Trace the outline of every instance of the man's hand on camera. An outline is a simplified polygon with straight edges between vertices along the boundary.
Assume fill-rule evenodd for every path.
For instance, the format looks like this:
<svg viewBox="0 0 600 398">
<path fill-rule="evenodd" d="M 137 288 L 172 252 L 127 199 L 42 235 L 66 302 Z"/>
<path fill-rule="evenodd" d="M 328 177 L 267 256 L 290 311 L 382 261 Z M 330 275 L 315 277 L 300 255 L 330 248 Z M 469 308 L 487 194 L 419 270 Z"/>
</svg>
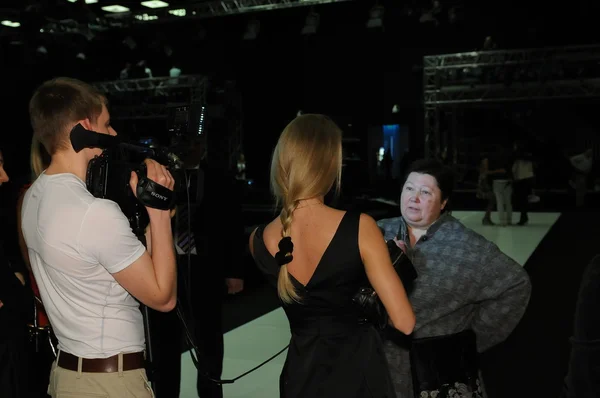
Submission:
<svg viewBox="0 0 600 398">
<path fill-rule="evenodd" d="M 162 186 L 167 188 L 172 191 L 174 187 L 175 182 L 173 177 L 166 167 L 151 159 L 146 159 L 144 162 L 146 166 L 147 172 L 147 178 Z M 137 191 L 138 177 L 137 173 L 132 171 L 130 179 L 130 186 L 135 196 L 137 197 Z"/>
</svg>

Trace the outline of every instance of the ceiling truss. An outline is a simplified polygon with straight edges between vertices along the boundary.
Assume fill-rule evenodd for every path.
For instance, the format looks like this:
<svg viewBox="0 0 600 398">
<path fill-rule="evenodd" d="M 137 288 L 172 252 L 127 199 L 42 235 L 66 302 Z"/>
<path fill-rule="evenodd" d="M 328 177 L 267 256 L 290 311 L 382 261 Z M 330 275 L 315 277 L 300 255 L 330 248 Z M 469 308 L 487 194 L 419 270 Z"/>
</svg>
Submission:
<svg viewBox="0 0 600 398">
<path fill-rule="evenodd" d="M 201 19 L 241 14 L 254 12 L 271 11 L 296 7 L 303 7 L 352 1 L 354 0 L 221 0 L 217 1 L 211 1 L 192 4 L 186 7 L 151 9 L 142 14 L 129 12 L 125 13 L 118 13 L 107 15 L 108 19 L 119 20 L 126 19 L 133 23 L 161 23 L 184 19 Z"/>
<path fill-rule="evenodd" d="M 186 104 L 198 103 L 205 104 L 208 87 L 208 80 L 205 76 L 197 75 L 183 75 L 175 78 L 164 77 L 137 79 L 125 79 L 92 83 L 92 85 L 111 98 L 111 110 L 115 118 L 131 120 L 140 119 L 161 119 L 167 117 L 167 103 L 176 102 Z M 152 104 L 144 103 L 150 98 L 158 98 L 165 97 L 164 103 L 158 104 Z M 174 97 L 177 101 L 171 101 Z"/>
<path fill-rule="evenodd" d="M 168 107 L 172 106 L 196 104 L 207 104 L 208 78 L 200 75 L 183 75 L 176 78 L 165 77 L 138 79 L 126 79 L 93 83 L 91 84 L 111 98 L 111 115 L 114 119 L 131 121 L 150 120 L 165 120 L 168 116 Z M 224 147 L 228 157 L 228 167 L 234 167 L 237 163 L 238 157 L 242 152 L 243 132 L 241 119 L 237 120 L 229 120 L 227 134 L 222 134 L 221 139 L 225 140 Z M 162 96 L 166 99 L 159 104 L 149 102 Z M 182 93 L 185 98 L 182 102 Z"/>
<path fill-rule="evenodd" d="M 523 101 L 537 101 L 557 99 L 600 98 L 600 45 L 553 48 L 527 49 L 517 50 L 471 52 L 423 57 L 423 86 L 425 145 L 425 155 L 428 157 L 451 156 L 450 162 L 456 165 L 460 171 L 462 165 L 458 155 L 465 149 L 459 147 L 461 140 L 457 123 L 457 109 L 472 106 Z M 441 130 L 441 119 L 450 120 L 449 129 Z"/>
</svg>

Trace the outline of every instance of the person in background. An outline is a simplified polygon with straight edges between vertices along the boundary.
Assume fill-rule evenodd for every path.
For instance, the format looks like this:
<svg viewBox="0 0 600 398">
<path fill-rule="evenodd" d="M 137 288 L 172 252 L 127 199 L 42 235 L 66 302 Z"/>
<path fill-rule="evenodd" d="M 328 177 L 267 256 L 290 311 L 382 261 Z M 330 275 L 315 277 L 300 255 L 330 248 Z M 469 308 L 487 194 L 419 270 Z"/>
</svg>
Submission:
<svg viewBox="0 0 600 398">
<path fill-rule="evenodd" d="M 482 225 L 494 225 L 491 219 L 491 213 L 496 206 L 495 194 L 492 189 L 491 182 L 489 175 L 495 171 L 489 169 L 489 158 L 488 153 L 484 152 L 480 161 L 479 170 L 479 174 L 477 192 L 477 197 L 486 201 L 486 208 L 484 216 L 482 220 Z"/>
<path fill-rule="evenodd" d="M 573 176 L 572 185 L 576 193 L 576 207 L 583 207 L 585 203 L 585 199 L 586 195 L 589 176 L 592 170 L 593 162 L 593 149 L 589 149 L 582 153 L 574 156 L 569 159 L 573 168 Z"/>
<path fill-rule="evenodd" d="M 205 353 L 208 373 L 214 379 L 221 378 L 224 358 L 223 303 L 226 296 L 238 294 L 244 290 L 244 259 L 246 239 L 242 208 L 243 197 L 233 171 L 229 169 L 227 151 L 217 147 L 215 143 L 212 147 L 203 139 L 198 139 L 196 143 L 200 161 L 194 165 L 202 177 L 203 184 L 198 186 L 202 191 L 202 198 L 193 208 L 191 231 L 192 230 L 196 255 L 191 256 L 191 304 L 194 321 L 194 335 L 201 351 Z M 202 398 L 223 398 L 222 385 L 217 385 L 198 374 L 197 383 L 198 394 Z M 190 246 L 178 249 L 178 253 L 188 253 Z M 180 262 L 188 259 L 186 255 L 179 257 Z M 209 267 L 199 265 L 211 263 Z M 182 243 L 180 238 L 176 243 Z"/>
<path fill-rule="evenodd" d="M 527 150 L 523 142 L 517 141 L 514 145 L 514 159 L 512 167 L 513 185 L 513 193 L 516 210 L 520 211 L 520 218 L 518 224 L 520 226 L 527 224 L 528 220 L 529 200 L 529 196 L 533 194 L 533 189 L 535 177 L 534 169 L 533 156 L 531 152 Z"/>
<path fill-rule="evenodd" d="M 600 312 L 598 306 L 600 302 L 600 256 L 595 256 L 587 267 L 582 278 L 577 301 L 575 315 L 573 335 L 571 339 L 571 351 L 568 370 L 562 391 L 561 398 L 591 398 L 600 396 Z"/>
<path fill-rule="evenodd" d="M 512 221 L 513 205 L 512 206 L 513 194 L 512 167 L 512 157 L 508 149 L 503 148 L 499 148 L 494 155 L 490 157 L 491 166 L 488 172 L 488 178 L 495 196 L 498 218 L 498 222 L 502 227 L 512 225 Z"/>
<path fill-rule="evenodd" d="M 31 389 L 36 388 L 39 392 L 40 396 L 45 396 L 49 381 L 49 377 L 52 363 L 55 359 L 55 348 L 56 344 L 47 315 L 41 300 L 40 292 L 31 269 L 31 265 L 21 226 L 21 214 L 23 199 L 27 191 L 32 183 L 28 183 L 21 190 L 17 203 L 17 232 L 19 247 L 23 261 L 27 270 L 29 280 L 34 297 L 35 305 L 34 323 L 36 336 L 38 342 L 33 369 L 31 373 L 35 375 L 32 379 L 32 384 Z M 32 182 L 36 180 L 41 173 L 50 165 L 50 157 L 44 148 L 35 137 L 32 137 L 32 141 L 30 149 L 30 166 L 32 173 Z"/>
<path fill-rule="evenodd" d="M 179 79 L 178 79 L 182 72 L 180 68 L 178 67 L 176 63 L 173 63 L 172 67 L 170 68 L 169 73 L 170 78 L 168 82 L 173 85 L 177 85 L 179 81 Z"/>
<path fill-rule="evenodd" d="M 189 142 L 188 150 L 182 157 L 189 185 L 189 203 L 184 200 L 178 204 L 173 227 L 179 274 L 179 299 L 192 320 L 188 325 L 201 355 L 196 384 L 198 396 L 202 398 L 223 398 L 223 387 L 206 378 L 203 373 L 207 373 L 211 379 L 220 379 L 223 371 L 224 350 L 223 303 L 226 295 L 240 294 L 244 289 L 244 274 L 245 234 L 242 209 L 242 195 L 239 191 L 234 173 L 228 170 L 226 151 L 220 151 L 214 146 L 208 146 L 204 135 Z M 181 340 L 182 332 L 176 312 L 166 313 L 152 312 L 158 360 L 156 391 L 157 398 L 175 398 L 179 396 L 181 377 Z"/>
<path fill-rule="evenodd" d="M 35 137 L 32 137 L 32 141 L 30 149 L 30 165 L 32 173 L 32 182 L 25 185 L 21 190 L 17 204 L 17 231 L 21 253 L 25 264 L 30 273 L 35 292 L 37 289 L 33 275 L 31 272 L 31 266 L 27 249 L 24 239 L 21 226 L 21 211 L 23 198 L 27 190 L 38 177 L 49 165 L 50 161 L 50 157 L 44 148 Z"/>
<path fill-rule="evenodd" d="M 29 397 L 30 391 L 29 367 L 30 367 L 27 339 L 28 338 L 27 327 L 31 299 L 26 283 L 26 270 L 18 267 L 18 263 L 11 263 L 4 252 L 2 241 L 0 241 L 0 397 L 5 398 L 16 398 Z M 4 167 L 4 158 L 0 148 L 0 195 L 2 186 L 9 181 L 9 177 Z"/>
</svg>

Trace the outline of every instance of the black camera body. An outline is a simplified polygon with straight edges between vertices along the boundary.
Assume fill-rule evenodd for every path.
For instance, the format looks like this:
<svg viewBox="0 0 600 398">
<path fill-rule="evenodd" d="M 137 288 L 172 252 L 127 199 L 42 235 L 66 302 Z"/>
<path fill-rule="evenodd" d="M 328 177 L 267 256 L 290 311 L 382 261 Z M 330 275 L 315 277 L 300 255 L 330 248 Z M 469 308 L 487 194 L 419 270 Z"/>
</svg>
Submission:
<svg viewBox="0 0 600 398">
<path fill-rule="evenodd" d="M 132 228 L 137 235 L 142 234 L 149 222 L 146 206 L 164 210 L 171 209 L 176 205 L 178 196 L 185 196 L 185 186 L 179 172 L 179 165 L 174 157 L 169 155 L 166 149 L 149 148 L 130 144 L 122 143 L 110 148 L 105 149 L 102 154 L 91 160 L 88 166 L 86 181 L 87 188 L 94 197 L 112 200 L 117 203 L 128 219 Z M 175 189 L 172 191 L 147 178 L 144 160 L 148 158 L 153 159 L 167 167 L 175 179 Z M 133 193 L 130 184 L 131 172 L 136 172 L 138 176 L 138 183 L 136 188 L 137 198 Z"/>
</svg>

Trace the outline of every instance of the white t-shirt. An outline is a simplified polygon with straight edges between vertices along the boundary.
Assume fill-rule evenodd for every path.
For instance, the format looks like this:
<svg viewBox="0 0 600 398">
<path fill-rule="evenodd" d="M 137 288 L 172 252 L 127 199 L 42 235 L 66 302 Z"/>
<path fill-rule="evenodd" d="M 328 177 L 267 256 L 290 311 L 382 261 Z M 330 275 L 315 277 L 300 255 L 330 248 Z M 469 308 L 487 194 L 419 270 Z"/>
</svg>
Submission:
<svg viewBox="0 0 600 398">
<path fill-rule="evenodd" d="M 127 219 L 115 202 L 93 197 L 82 180 L 72 174 L 47 175 L 43 173 L 26 192 L 22 208 L 22 229 L 27 247 L 34 276 L 39 288 L 42 301 L 59 343 L 59 349 L 84 358 L 106 358 L 117 354 L 144 351 L 145 345 L 143 321 L 138 302 L 117 282 L 111 274 L 121 271 L 143 255 L 145 248 L 133 232 Z"/>
<path fill-rule="evenodd" d="M 514 180 L 518 181 L 531 178 L 535 176 L 533 169 L 533 162 L 528 160 L 516 160 L 513 164 L 512 168 Z"/>
</svg>

